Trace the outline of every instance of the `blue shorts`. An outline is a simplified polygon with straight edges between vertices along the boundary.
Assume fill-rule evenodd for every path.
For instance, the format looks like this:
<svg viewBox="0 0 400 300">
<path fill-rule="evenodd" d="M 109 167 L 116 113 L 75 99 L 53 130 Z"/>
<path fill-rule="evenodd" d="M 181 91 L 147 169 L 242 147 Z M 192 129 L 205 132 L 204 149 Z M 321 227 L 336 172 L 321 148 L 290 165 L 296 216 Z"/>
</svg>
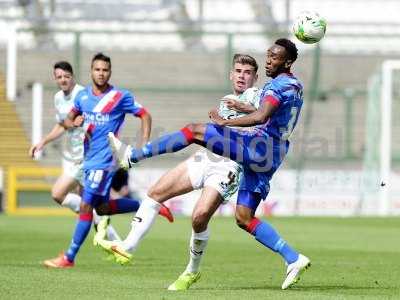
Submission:
<svg viewBox="0 0 400 300">
<path fill-rule="evenodd" d="M 272 176 L 281 163 L 287 152 L 288 148 L 288 142 L 282 142 L 269 136 L 261 135 L 257 132 L 253 130 L 240 130 L 214 124 L 207 124 L 205 135 L 205 142 L 208 149 L 217 154 L 231 159 L 243 165 L 243 176 L 241 176 L 239 191 L 242 190 L 261 194 L 262 200 L 267 197 L 269 190 L 269 182 Z"/>
<path fill-rule="evenodd" d="M 257 193 L 244 190 L 240 190 L 238 193 L 237 201 L 236 205 L 241 205 L 249 208 L 254 212 L 255 212 L 259 204 L 263 199 L 260 193 Z"/>
<path fill-rule="evenodd" d="M 97 170 L 85 169 L 84 172 L 84 184 L 82 196 L 82 201 L 92 206 L 92 207 L 96 207 L 101 204 L 109 201 L 109 195 L 111 187 L 112 179 L 116 171 L 102 170 Z"/>
</svg>

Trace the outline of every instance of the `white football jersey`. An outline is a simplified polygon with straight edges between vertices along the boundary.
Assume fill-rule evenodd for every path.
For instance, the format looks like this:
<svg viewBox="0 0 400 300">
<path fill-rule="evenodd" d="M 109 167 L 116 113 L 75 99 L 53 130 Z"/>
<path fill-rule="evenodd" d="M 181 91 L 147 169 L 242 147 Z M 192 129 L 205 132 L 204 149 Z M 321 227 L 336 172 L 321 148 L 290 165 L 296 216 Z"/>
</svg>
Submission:
<svg viewBox="0 0 400 300">
<path fill-rule="evenodd" d="M 256 86 L 251 88 L 247 89 L 244 93 L 238 96 L 232 94 L 224 96 L 223 98 L 226 98 L 236 100 L 254 106 L 257 110 L 259 106 L 259 90 Z M 232 119 L 240 117 L 247 115 L 247 113 L 239 112 L 236 111 L 228 108 L 226 105 L 225 101 L 222 99 L 220 103 L 219 110 L 219 114 L 222 118 L 227 119 Z"/>
<path fill-rule="evenodd" d="M 78 162 L 83 161 L 84 151 L 83 141 L 84 137 L 84 131 L 82 127 L 67 130 L 64 140 L 63 147 L 63 153 L 64 159 L 73 161 Z M 71 110 L 74 104 L 74 100 L 77 94 L 84 88 L 80 85 L 76 84 L 70 94 L 66 96 L 61 90 L 55 94 L 54 99 L 54 103 L 56 110 L 56 119 L 58 123 L 62 123 L 66 118 L 68 114 Z"/>
</svg>

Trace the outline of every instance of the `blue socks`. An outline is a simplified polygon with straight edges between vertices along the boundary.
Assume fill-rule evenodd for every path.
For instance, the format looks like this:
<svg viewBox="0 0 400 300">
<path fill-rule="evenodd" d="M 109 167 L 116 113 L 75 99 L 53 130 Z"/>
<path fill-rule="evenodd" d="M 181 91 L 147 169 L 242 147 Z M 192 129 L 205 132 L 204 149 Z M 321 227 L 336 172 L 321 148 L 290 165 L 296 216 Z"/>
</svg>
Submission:
<svg viewBox="0 0 400 300">
<path fill-rule="evenodd" d="M 69 248 L 65 254 L 65 255 L 70 262 L 73 262 L 77 253 L 78 252 L 80 247 L 84 241 L 90 230 L 93 216 L 92 212 L 90 213 L 80 214 L 79 219 L 76 225 L 74 234 L 70 245 Z"/>
<path fill-rule="evenodd" d="M 123 213 L 134 212 L 138 210 L 140 206 L 140 202 L 137 200 L 129 198 L 117 198 L 119 199 L 109 201 L 110 211 L 111 209 L 111 214 L 118 214 Z"/>
<path fill-rule="evenodd" d="M 247 227 L 247 231 L 252 234 L 255 238 L 259 242 L 273 251 L 279 253 L 283 257 L 287 264 L 290 264 L 294 262 L 298 259 L 299 254 L 287 244 L 287 242 L 282 239 L 278 233 L 269 223 L 263 222 L 256 218 L 254 218 Z"/>
<path fill-rule="evenodd" d="M 130 160 L 135 163 L 146 158 L 166 153 L 171 153 L 176 152 L 188 146 L 194 141 L 193 132 L 186 127 L 185 127 L 180 130 L 176 132 L 162 136 L 154 141 L 148 143 L 140 149 L 132 149 Z"/>
</svg>

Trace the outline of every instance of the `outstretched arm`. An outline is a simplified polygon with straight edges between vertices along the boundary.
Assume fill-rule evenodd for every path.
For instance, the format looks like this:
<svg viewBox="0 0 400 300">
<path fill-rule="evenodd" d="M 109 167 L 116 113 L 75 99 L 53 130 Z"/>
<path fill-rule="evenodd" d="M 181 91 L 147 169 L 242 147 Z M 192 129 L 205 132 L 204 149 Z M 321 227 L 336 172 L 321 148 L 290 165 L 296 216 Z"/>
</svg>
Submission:
<svg viewBox="0 0 400 300">
<path fill-rule="evenodd" d="M 55 140 L 61 136 L 65 131 L 65 129 L 61 124 L 57 123 L 49 133 L 37 144 L 32 146 L 29 151 L 29 155 L 33 158 L 35 155 L 35 153 L 43 149 L 45 145 Z"/>
<path fill-rule="evenodd" d="M 259 109 L 245 116 L 239 118 L 233 119 L 224 120 L 218 115 L 218 111 L 215 109 L 209 112 L 209 116 L 211 120 L 215 123 L 219 125 L 225 126 L 248 127 L 257 125 L 265 123 L 272 115 L 277 109 L 277 105 L 273 102 L 267 101 L 263 101 Z"/>
</svg>

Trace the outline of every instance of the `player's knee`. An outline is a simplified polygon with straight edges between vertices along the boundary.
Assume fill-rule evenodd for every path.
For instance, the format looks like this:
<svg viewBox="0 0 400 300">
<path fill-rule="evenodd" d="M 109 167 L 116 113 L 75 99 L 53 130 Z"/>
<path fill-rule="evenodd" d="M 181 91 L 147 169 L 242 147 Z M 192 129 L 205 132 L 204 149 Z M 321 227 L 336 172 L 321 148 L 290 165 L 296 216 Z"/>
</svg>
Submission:
<svg viewBox="0 0 400 300">
<path fill-rule="evenodd" d="M 185 126 L 185 127 L 189 129 L 193 134 L 196 139 L 200 139 L 204 136 L 205 130 L 205 125 L 200 123 L 191 123 Z"/>
<path fill-rule="evenodd" d="M 193 133 L 194 133 L 196 125 L 195 123 L 190 123 L 186 125 L 185 128 L 186 128 L 192 132 Z"/>
<path fill-rule="evenodd" d="M 163 192 L 160 188 L 156 186 L 152 186 L 149 190 L 147 194 L 150 198 L 156 201 L 160 200 L 162 198 Z"/>
<path fill-rule="evenodd" d="M 107 215 L 107 212 L 102 208 L 98 207 L 96 208 L 95 209 L 95 210 L 97 214 L 98 215 L 100 216 Z"/>
<path fill-rule="evenodd" d="M 95 209 L 96 213 L 100 216 L 107 215 L 111 215 L 111 210 L 109 204 L 110 203 L 104 203 L 101 205 L 96 207 Z"/>
<path fill-rule="evenodd" d="M 64 201 L 65 196 L 57 191 L 56 190 L 52 190 L 52 191 L 51 195 L 54 201 L 60 204 Z"/>
<path fill-rule="evenodd" d="M 238 218 L 236 218 L 236 222 L 237 226 L 241 228 L 242 229 L 246 229 L 246 226 L 244 222 L 242 222 L 244 221 Z"/>
<path fill-rule="evenodd" d="M 97 215 L 101 216 L 108 215 L 108 213 L 103 209 L 96 208 L 95 210 L 97 214 Z"/>
<path fill-rule="evenodd" d="M 88 213 L 92 212 L 93 208 L 90 204 L 88 204 L 83 201 L 81 201 L 80 206 L 80 213 Z"/>
<path fill-rule="evenodd" d="M 192 217 L 192 228 L 193 228 L 195 232 L 200 232 L 204 231 L 207 227 L 208 222 L 209 218 L 208 214 L 206 211 L 202 211 L 200 212 L 196 212 Z"/>
<path fill-rule="evenodd" d="M 250 216 L 247 214 L 240 211 L 236 211 L 235 214 L 236 224 L 241 228 L 246 230 L 247 229 L 247 225 L 249 224 L 251 220 L 251 216 Z"/>
</svg>

